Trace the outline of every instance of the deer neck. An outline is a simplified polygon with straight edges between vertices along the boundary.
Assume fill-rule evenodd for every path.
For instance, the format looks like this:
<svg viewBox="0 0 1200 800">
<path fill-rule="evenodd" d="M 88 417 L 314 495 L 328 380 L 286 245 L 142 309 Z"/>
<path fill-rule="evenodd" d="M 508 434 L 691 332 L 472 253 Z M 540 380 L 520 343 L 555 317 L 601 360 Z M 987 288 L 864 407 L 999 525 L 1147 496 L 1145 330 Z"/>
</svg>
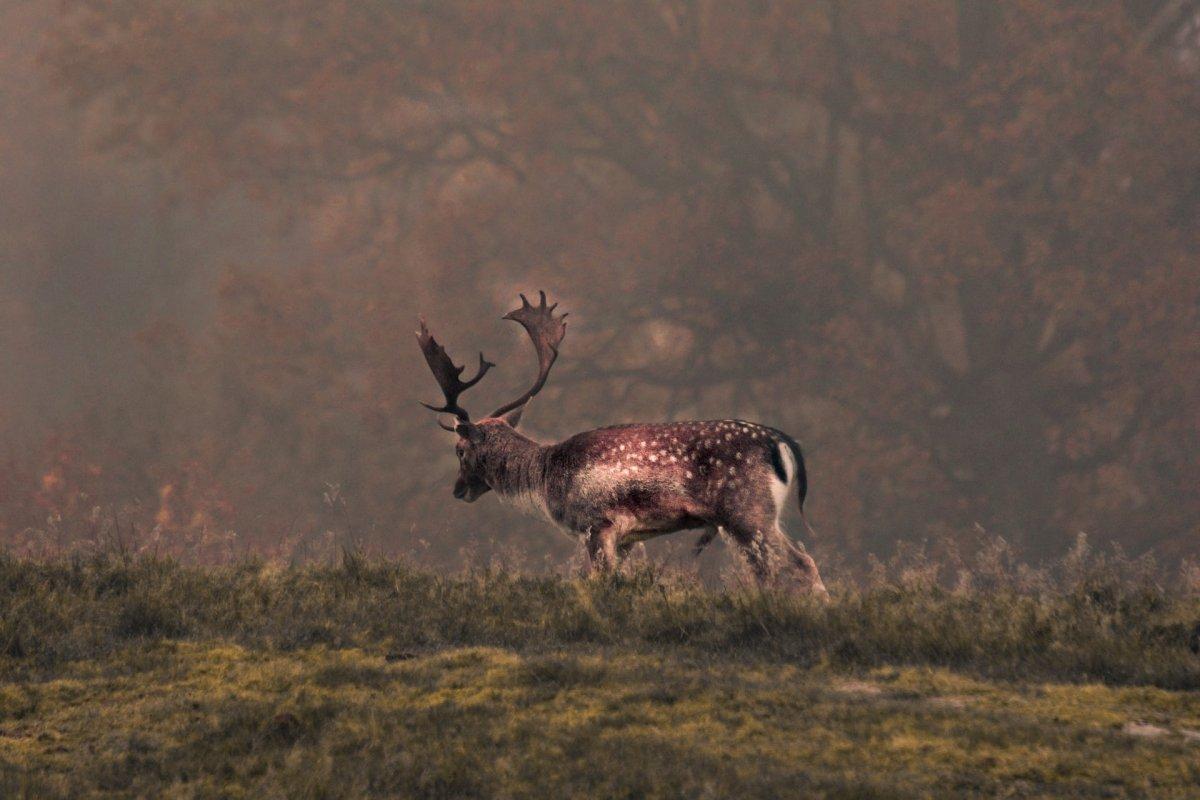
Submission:
<svg viewBox="0 0 1200 800">
<path fill-rule="evenodd" d="M 516 431 L 510 431 L 493 445 L 492 451 L 488 454 L 486 471 L 488 484 L 502 498 L 512 502 L 545 497 L 546 447 Z"/>
</svg>

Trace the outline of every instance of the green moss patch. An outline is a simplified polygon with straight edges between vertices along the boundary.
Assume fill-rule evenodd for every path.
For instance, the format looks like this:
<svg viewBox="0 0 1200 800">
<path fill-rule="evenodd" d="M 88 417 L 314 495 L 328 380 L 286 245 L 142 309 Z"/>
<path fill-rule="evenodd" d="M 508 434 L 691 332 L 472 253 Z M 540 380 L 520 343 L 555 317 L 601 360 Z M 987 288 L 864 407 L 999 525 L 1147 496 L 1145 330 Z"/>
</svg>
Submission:
<svg viewBox="0 0 1200 800">
<path fill-rule="evenodd" d="M 456 648 L 399 661 L 358 649 L 261 652 L 225 643 L 154 644 L 152 659 L 130 652 L 116 654 L 107 662 L 73 665 L 60 677 L 4 689 L 0 755 L 6 788 L 39 796 L 129 795 L 330 797 L 379 796 L 563 796 L 564 792 L 622 796 L 916 796 L 951 792 L 1035 796 L 1185 796 L 1200 784 L 1200 746 L 1179 731 L 1200 727 L 1200 693 L 1146 688 L 987 682 L 938 668 L 884 668 L 849 677 L 822 668 L 808 669 L 770 662 L 685 658 L 649 651 L 586 647 L 550 654 L 522 654 L 498 648 Z M 1132 720 L 1152 721 L 1168 734 L 1141 738 L 1123 729 Z"/>
</svg>

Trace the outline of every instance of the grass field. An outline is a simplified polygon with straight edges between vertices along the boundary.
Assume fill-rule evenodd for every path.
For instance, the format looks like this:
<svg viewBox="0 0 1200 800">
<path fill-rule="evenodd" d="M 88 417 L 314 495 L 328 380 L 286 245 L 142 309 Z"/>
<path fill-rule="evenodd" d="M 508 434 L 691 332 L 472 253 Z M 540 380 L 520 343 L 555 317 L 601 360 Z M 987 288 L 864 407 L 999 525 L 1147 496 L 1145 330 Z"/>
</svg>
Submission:
<svg viewBox="0 0 1200 800">
<path fill-rule="evenodd" d="M 605 581 L 523 576 L 488 569 L 450 577 L 350 555 L 338 566 L 285 568 L 257 563 L 206 569 L 110 556 L 45 563 L 0 560 L 0 797 L 170 796 L 175 797 L 639 797 L 1200 796 L 1200 658 L 1191 652 L 1200 609 L 1195 589 L 1104 561 L 1047 572 L 978 573 L 951 590 L 913 571 L 837 588 L 829 605 L 747 589 L 715 590 L 647 570 Z"/>
</svg>

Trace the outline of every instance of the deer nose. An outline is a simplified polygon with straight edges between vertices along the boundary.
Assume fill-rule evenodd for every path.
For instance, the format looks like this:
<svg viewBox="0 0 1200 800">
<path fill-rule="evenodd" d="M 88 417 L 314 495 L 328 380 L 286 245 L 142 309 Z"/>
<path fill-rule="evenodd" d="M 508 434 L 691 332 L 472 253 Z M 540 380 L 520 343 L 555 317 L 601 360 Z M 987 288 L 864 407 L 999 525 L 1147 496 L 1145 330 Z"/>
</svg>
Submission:
<svg viewBox="0 0 1200 800">
<path fill-rule="evenodd" d="M 459 479 L 455 484 L 453 491 L 453 496 L 457 499 L 463 499 L 467 493 L 467 486 L 465 482 Z"/>
</svg>

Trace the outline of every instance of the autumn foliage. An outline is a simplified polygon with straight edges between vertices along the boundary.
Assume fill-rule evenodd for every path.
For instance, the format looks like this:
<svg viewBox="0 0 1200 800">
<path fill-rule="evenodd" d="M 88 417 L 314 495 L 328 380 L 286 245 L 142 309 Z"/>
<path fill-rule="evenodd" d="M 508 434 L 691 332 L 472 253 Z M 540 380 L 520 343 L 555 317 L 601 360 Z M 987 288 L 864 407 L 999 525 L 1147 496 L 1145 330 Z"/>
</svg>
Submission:
<svg viewBox="0 0 1200 800">
<path fill-rule="evenodd" d="M 94 411 L 3 476 L 0 536 L 22 546 L 49 534 L 46 520 L 112 514 L 166 550 L 214 558 L 244 550 L 299 555 L 335 542 L 393 551 L 427 547 L 449 562 L 466 542 L 488 540 L 562 554 L 565 546 L 490 504 L 451 506 L 452 448 L 416 401 L 437 395 L 410 336 L 418 310 L 426 313 L 460 362 L 481 348 L 501 366 L 482 388 L 502 397 L 533 368 L 517 334 L 497 321 L 519 292 L 546 287 L 574 316 L 557 374 L 526 416 L 530 429 L 551 438 L 616 421 L 745 416 L 794 432 L 808 451 L 816 551 L 856 558 L 906 539 L 968 547 L 984 528 L 1041 555 L 1062 550 L 1082 531 L 1133 550 L 1194 555 L 1200 526 L 1200 147 L 1200 87 L 1185 19 L 1160 20 L 1167 3 L 892 0 L 685 2 L 228 2 L 71 0 L 49 36 L 44 58 L 57 83 L 88 115 L 98 149 L 162 165 L 193 201 L 241 192 L 281 226 L 278 260 L 231 265 L 220 285 L 217 316 L 200 329 L 162 321 L 138 337 L 145 370 L 137 407 L 123 416 Z"/>
</svg>

